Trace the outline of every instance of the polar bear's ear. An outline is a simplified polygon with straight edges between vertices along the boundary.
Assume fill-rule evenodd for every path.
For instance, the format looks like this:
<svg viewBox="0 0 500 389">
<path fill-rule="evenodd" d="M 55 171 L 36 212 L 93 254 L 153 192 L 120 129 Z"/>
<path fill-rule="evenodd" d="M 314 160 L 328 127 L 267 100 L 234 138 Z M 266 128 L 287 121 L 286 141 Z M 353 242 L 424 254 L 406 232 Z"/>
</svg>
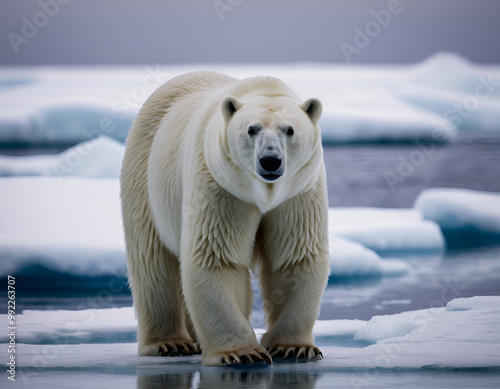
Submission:
<svg viewBox="0 0 500 389">
<path fill-rule="evenodd" d="M 223 98 L 220 105 L 222 114 L 225 121 L 228 122 L 237 110 L 241 108 L 242 104 L 236 97 L 229 95 Z"/>
<path fill-rule="evenodd" d="M 305 112 L 309 117 L 311 121 L 315 124 L 317 123 L 322 113 L 322 104 L 318 99 L 314 98 L 310 98 L 300 105 L 300 108 L 305 111 Z"/>
</svg>

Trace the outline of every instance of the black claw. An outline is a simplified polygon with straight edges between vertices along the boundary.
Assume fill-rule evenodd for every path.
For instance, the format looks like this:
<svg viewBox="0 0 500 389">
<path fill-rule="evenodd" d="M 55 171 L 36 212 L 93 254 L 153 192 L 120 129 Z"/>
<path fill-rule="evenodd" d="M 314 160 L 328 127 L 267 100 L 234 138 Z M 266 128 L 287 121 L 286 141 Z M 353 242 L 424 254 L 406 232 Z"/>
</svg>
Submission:
<svg viewBox="0 0 500 389">
<path fill-rule="evenodd" d="M 254 363 L 254 361 L 250 355 L 242 355 L 240 358 L 242 364 L 253 363 Z"/>
<path fill-rule="evenodd" d="M 282 358 L 284 355 L 284 350 L 281 350 L 277 349 L 271 354 L 273 358 Z"/>
<path fill-rule="evenodd" d="M 234 357 L 234 355 L 233 357 L 231 354 L 230 359 L 231 364 L 233 364 L 237 363 L 237 361 Z"/>
<path fill-rule="evenodd" d="M 268 355 L 264 353 L 260 353 L 260 354 L 263 359 L 268 365 L 272 365 L 272 357 L 271 357 Z"/>
<path fill-rule="evenodd" d="M 228 361 L 227 360 L 224 356 L 221 360 L 221 363 L 225 365 L 228 365 Z"/>
</svg>

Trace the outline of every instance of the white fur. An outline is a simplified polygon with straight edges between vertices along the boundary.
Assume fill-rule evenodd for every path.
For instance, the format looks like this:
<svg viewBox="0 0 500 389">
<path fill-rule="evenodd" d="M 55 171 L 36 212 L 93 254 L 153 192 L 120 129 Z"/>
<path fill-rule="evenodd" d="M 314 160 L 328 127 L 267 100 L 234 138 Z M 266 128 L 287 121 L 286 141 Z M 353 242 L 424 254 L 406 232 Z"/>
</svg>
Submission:
<svg viewBox="0 0 500 389">
<path fill-rule="evenodd" d="M 260 77 L 239 80 L 214 72 L 197 72 L 176 77 L 159 88 L 148 100 L 134 122 L 127 142 L 121 177 L 122 210 L 126 242 L 129 277 L 138 318 L 139 354 L 144 355 L 159 355 L 161 346 L 173 343 L 181 346 L 195 340 L 202 345 L 204 365 L 220 365 L 228 354 L 241 356 L 251 350 L 261 353 L 280 346 L 314 346 L 312 330 L 328 275 L 327 196 L 320 133 L 317 122 L 321 113 L 321 104 L 315 98 L 302 103 L 288 87 L 277 79 Z M 264 296 L 268 330 L 259 346 L 249 322 L 252 305 L 250 272 L 257 265 Z M 283 176 L 270 183 L 257 174 L 258 156 L 264 152 L 271 152 L 282 157 Z M 248 135 L 248 126 L 258 123 L 260 130 L 255 136 Z M 287 136 L 286 129 L 291 126 L 295 132 Z"/>
</svg>

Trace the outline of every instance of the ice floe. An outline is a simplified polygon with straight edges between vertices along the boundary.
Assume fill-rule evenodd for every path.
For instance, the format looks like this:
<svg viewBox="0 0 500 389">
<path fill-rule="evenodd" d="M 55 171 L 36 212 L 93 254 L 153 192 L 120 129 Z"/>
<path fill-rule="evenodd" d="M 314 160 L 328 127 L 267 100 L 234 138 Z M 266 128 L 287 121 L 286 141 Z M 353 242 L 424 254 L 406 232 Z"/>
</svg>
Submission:
<svg viewBox="0 0 500 389">
<path fill-rule="evenodd" d="M 442 229 L 450 246 L 468 246 L 487 243 L 500 244 L 500 193 L 486 192 L 452 188 L 431 188 L 423 191 L 416 200 L 415 208 L 420 210 L 425 218 L 438 224 Z"/>
<path fill-rule="evenodd" d="M 457 368 L 500 367 L 500 338 L 497 333 L 500 322 L 500 296 L 477 296 L 470 298 L 462 298 L 431 308 L 405 312 L 393 315 L 377 316 L 368 321 L 354 320 L 339 320 L 317 321 L 314 330 L 317 343 L 325 355 L 325 359 L 316 363 L 294 364 L 293 370 L 322 371 L 345 369 L 368 369 L 381 368 L 386 369 Z M 172 364 L 178 369 L 197 369 L 200 365 L 200 357 L 139 357 L 134 339 L 135 319 L 131 308 L 74 311 L 27 311 L 18 315 L 19 327 L 19 342 L 16 346 L 20 356 L 17 367 L 28 368 L 100 369 L 154 368 L 165 369 Z M 368 343 L 361 347 L 343 347 L 335 344 L 336 338 L 364 339 Z M 291 368 L 289 364 L 275 364 L 271 369 L 284 369 Z M 6 364 L 8 353 L 0 353 L 0 363 Z M 358 379 L 367 379 L 373 375 L 357 374 Z M 8 337 L 2 333 L 0 337 L 1 342 L 8 342 Z M 6 315 L 1 315 L 0 320 L 6 320 Z"/>
<path fill-rule="evenodd" d="M 314 95 L 322 100 L 325 112 L 320 123 L 323 133 L 323 141 L 331 143 L 396 141 L 412 142 L 420 138 L 440 143 L 455 139 L 460 131 L 482 131 L 498 133 L 498 123 L 500 119 L 500 69 L 495 66 L 486 67 L 473 64 L 453 54 L 441 53 L 413 66 L 363 66 L 355 67 L 315 64 L 234 66 L 224 65 L 206 65 L 203 69 L 220 71 L 239 78 L 262 74 L 280 77 L 304 99 Z M 75 144 L 102 135 L 110 136 L 124 142 L 131 123 L 139 108 L 153 91 L 164 82 L 178 74 L 201 69 L 187 66 L 119 68 L 0 68 L 0 144 L 25 145 Z"/>
</svg>

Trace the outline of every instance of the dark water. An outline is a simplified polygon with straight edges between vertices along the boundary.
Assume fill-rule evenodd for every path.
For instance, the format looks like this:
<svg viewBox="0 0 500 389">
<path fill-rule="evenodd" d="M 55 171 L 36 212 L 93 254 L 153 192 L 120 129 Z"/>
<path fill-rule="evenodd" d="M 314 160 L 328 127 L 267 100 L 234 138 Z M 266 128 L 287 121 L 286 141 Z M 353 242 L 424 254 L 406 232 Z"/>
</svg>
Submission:
<svg viewBox="0 0 500 389">
<path fill-rule="evenodd" d="M 329 193 L 329 206 L 341 206 L 412 207 L 419 193 L 426 188 L 449 187 L 500 192 L 500 141 L 488 139 L 480 142 L 465 142 L 441 146 L 428 144 L 388 145 L 350 145 L 326 147 L 324 151 Z M 414 270 L 408 276 L 344 281 L 329 286 L 325 294 L 320 319 L 342 318 L 367 320 L 377 314 L 389 314 L 414 309 L 422 309 L 434 306 L 443 306 L 453 298 L 481 295 L 500 295 L 500 241 L 498 245 L 450 250 L 442 256 L 427 256 L 400 258 L 409 262 Z"/>
<path fill-rule="evenodd" d="M 457 298 L 464 298 L 476 296 L 500 295 L 500 245 L 449 251 L 443 256 L 418 256 L 403 258 L 399 258 L 409 263 L 413 269 L 407 274 L 402 276 L 373 279 L 361 279 L 339 282 L 329 286 L 325 292 L 321 309 L 320 319 L 355 319 L 368 320 L 375 315 L 393 314 L 405 311 L 438 307 L 444 307 L 450 301 Z"/>
<path fill-rule="evenodd" d="M 417 196 L 423 189 L 435 187 L 451 187 L 500 192 L 500 142 L 487 141 L 480 143 L 462 143 L 440 146 L 429 144 L 420 147 L 416 144 L 400 145 L 348 145 L 324 148 L 324 156 L 327 173 L 330 206 L 343 206 L 412 207 Z"/>
</svg>

